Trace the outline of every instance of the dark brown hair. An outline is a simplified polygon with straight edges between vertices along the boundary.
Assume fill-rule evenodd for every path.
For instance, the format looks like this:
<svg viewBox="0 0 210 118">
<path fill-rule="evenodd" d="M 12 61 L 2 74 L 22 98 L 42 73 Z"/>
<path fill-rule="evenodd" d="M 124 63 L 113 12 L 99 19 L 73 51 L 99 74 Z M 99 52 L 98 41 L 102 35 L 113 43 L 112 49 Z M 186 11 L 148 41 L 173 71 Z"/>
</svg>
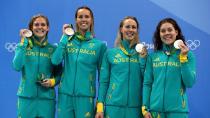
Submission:
<svg viewBox="0 0 210 118">
<path fill-rule="evenodd" d="M 79 7 L 76 11 L 75 16 L 75 21 L 77 19 L 78 11 L 81 9 L 85 9 L 89 11 L 92 18 L 92 22 L 90 27 L 90 31 L 92 34 L 93 36 L 94 34 L 94 16 L 92 10 L 87 6 L 83 6 Z M 78 31 L 78 28 L 79 30 L 77 23 L 76 25 L 76 31 Z"/>
<path fill-rule="evenodd" d="M 161 20 L 158 24 L 156 28 L 156 31 L 155 31 L 153 36 L 154 50 L 161 50 L 163 47 L 163 42 L 161 41 L 160 34 L 160 27 L 163 25 L 161 24 L 168 23 L 172 24 L 174 28 L 178 33 L 176 37 L 176 41 L 178 39 L 184 40 L 182 41 L 185 42 L 185 39 L 182 33 L 181 29 L 175 20 L 171 18 L 166 18 L 162 20 Z"/>
</svg>

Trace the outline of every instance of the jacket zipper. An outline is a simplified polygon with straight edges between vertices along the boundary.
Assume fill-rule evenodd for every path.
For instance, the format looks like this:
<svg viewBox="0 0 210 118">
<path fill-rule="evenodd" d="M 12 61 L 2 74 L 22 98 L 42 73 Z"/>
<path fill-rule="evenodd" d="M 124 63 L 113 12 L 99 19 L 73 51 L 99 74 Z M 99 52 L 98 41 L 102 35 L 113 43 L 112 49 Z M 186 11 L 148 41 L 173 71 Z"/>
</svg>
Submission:
<svg viewBox="0 0 210 118">
<path fill-rule="evenodd" d="M 163 108 L 162 108 L 164 112 L 165 110 L 165 96 L 166 82 L 166 77 L 168 65 L 169 57 L 171 55 L 167 55 L 167 61 L 165 71 L 165 75 L 164 82 L 164 86 L 163 99 Z"/>
<path fill-rule="evenodd" d="M 129 66 L 128 79 L 128 90 L 127 94 L 128 92 L 127 99 L 127 107 L 129 103 L 129 86 L 130 82 L 129 84 L 130 80 L 130 56 L 128 56 L 129 60 L 129 65 L 127 66 Z"/>
<path fill-rule="evenodd" d="M 76 78 L 77 72 L 77 67 L 78 57 L 80 53 L 81 45 L 82 42 L 79 42 L 79 46 L 76 59 L 76 67 L 75 68 L 76 72 L 75 70 L 74 81 L 73 92 L 73 96 L 75 96 L 75 85 L 77 77 Z"/>
<path fill-rule="evenodd" d="M 40 64 L 40 47 L 38 47 L 38 64 L 37 65 L 38 65 L 38 67 L 37 67 L 37 75 L 41 73 L 39 72 L 39 64 Z M 38 95 L 39 95 L 39 86 L 37 86 L 37 95 L 39 97 Z M 36 76 L 36 79 L 37 79 L 37 76 Z M 36 80 L 37 81 L 37 80 Z"/>
</svg>

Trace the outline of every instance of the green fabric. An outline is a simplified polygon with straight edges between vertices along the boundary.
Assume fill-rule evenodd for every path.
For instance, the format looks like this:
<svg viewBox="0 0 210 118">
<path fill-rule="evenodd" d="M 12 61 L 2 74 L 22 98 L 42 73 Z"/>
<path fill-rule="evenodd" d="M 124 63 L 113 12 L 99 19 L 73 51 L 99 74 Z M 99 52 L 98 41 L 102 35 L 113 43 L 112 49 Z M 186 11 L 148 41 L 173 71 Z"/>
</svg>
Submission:
<svg viewBox="0 0 210 118">
<path fill-rule="evenodd" d="M 111 106 L 106 106 L 105 117 L 106 118 L 143 118 L 143 116 L 142 116 L 140 107 L 134 108 L 136 107 L 130 107 L 132 108 L 127 107 L 123 107 Z"/>
<path fill-rule="evenodd" d="M 142 87 L 143 75 L 145 64 L 145 62 L 146 58 L 141 58 L 136 52 L 134 48 L 135 46 L 131 48 L 129 48 L 129 42 L 123 40 L 122 45 L 131 56 L 129 56 L 123 52 L 120 48 L 116 48 L 108 50 L 105 54 L 104 56 L 100 74 L 100 78 L 98 102 L 102 102 L 106 105 L 122 106 L 133 107 L 138 107 L 142 105 L 141 100 L 142 102 Z"/>
<path fill-rule="evenodd" d="M 95 38 L 90 39 L 92 40 L 87 40 L 83 41 L 79 40 L 75 37 L 74 38 L 69 41 L 68 41 L 66 45 L 64 43 L 60 42 L 57 49 L 56 50 L 52 57 L 52 63 L 57 64 L 63 61 L 64 59 L 64 68 L 60 85 L 59 86 L 59 93 L 62 93 L 67 94 L 73 96 L 89 96 L 94 97 L 95 95 L 95 87 L 96 75 L 96 71 L 100 69 L 101 63 L 102 58 L 106 49 L 106 48 L 105 44 Z M 65 36 L 61 38 L 69 38 L 66 34 Z M 87 39 L 91 37 L 86 37 Z"/>
<path fill-rule="evenodd" d="M 19 97 L 18 100 L 18 118 L 35 118 L 39 117 L 42 118 L 54 118 L 55 116 L 55 100 L 43 99 L 37 98 L 33 98 Z"/>
<path fill-rule="evenodd" d="M 143 94 L 143 105 L 145 105 L 148 109 L 156 111 L 165 112 L 188 112 L 188 105 L 186 92 L 186 88 L 191 87 L 192 87 L 195 82 L 195 59 L 193 53 L 191 52 L 188 53 L 188 62 L 184 63 L 180 63 L 179 57 L 180 51 L 181 50 L 175 50 L 174 52 L 174 48 L 165 46 L 164 44 L 163 50 L 158 51 L 154 51 L 156 52 L 150 54 L 147 59 L 146 70 L 144 75 Z M 170 52 L 168 56 L 166 52 Z"/>
<path fill-rule="evenodd" d="M 94 113 L 94 98 L 90 97 L 74 97 L 64 94 L 59 94 L 58 101 L 58 118 L 94 118 L 95 114 Z"/>
<path fill-rule="evenodd" d="M 64 45 L 66 45 L 71 38 L 72 36 L 71 37 L 65 34 L 63 35 L 62 36 L 60 40 L 60 44 L 61 43 Z M 70 38 L 69 39 L 69 37 L 70 37 Z"/>
<path fill-rule="evenodd" d="M 32 49 L 34 45 L 36 45 L 42 47 L 46 46 L 48 43 L 48 39 L 46 35 L 45 39 L 41 42 L 40 42 L 39 38 L 35 36 L 33 36 L 29 38 L 24 38 L 24 46 L 25 48 L 27 45 L 27 49 Z"/>
<path fill-rule="evenodd" d="M 93 35 L 92 37 L 91 32 L 86 32 L 84 36 L 79 33 L 80 32 L 75 32 L 75 34 L 71 36 L 64 34 L 62 36 L 60 40 L 60 44 L 61 42 L 60 46 L 62 43 L 62 47 L 64 47 L 68 44 L 67 43 L 74 39 L 75 40 L 83 41 L 87 41 L 93 39 Z"/>
<path fill-rule="evenodd" d="M 161 113 L 155 112 L 151 112 L 152 118 L 188 118 L 188 113 L 174 113 L 172 112 L 173 113 L 168 112 L 170 113 Z"/>
<path fill-rule="evenodd" d="M 77 32 L 74 34 L 77 39 L 81 41 L 90 40 L 94 37 L 93 36 L 92 37 L 91 32 L 86 32 L 84 36 L 78 32 Z"/>
<path fill-rule="evenodd" d="M 60 73 L 61 67 L 61 65 L 57 66 L 54 66 L 51 62 L 51 57 L 56 47 L 55 47 L 48 43 L 44 46 L 41 46 L 34 43 L 32 48 L 31 49 L 24 46 L 18 45 L 15 52 L 15 56 L 13 60 L 13 68 L 18 71 L 21 71 L 22 75 L 20 84 L 19 86 L 17 95 L 19 96 L 26 97 L 30 97 L 32 98 L 37 97 L 42 98 L 55 99 L 55 91 L 53 87 L 48 88 L 44 87 L 37 83 L 38 78 L 40 74 L 44 74 L 46 78 L 47 79 L 51 78 L 55 78 L 56 82 L 56 84 L 58 84 L 61 72 Z"/>
<path fill-rule="evenodd" d="M 47 35 L 45 38 L 41 43 L 39 39 L 39 38 L 35 36 L 31 37 L 33 38 L 32 43 L 33 41 L 33 44 L 38 46 L 43 47 L 47 45 L 48 44 Z"/>
<path fill-rule="evenodd" d="M 24 48 L 28 46 L 29 42 L 27 38 L 24 38 L 23 41 L 23 46 Z M 19 43 L 18 45 L 20 46 L 22 44 Z"/>
</svg>

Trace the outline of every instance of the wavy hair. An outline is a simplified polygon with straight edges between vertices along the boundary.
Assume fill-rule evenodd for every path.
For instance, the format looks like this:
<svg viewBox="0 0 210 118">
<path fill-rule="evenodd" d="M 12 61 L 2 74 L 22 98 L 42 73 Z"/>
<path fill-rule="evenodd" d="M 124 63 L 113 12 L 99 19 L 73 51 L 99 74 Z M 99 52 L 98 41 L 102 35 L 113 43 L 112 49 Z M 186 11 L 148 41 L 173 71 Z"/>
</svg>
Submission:
<svg viewBox="0 0 210 118">
<path fill-rule="evenodd" d="M 174 28 L 178 33 L 177 37 L 176 35 L 176 40 L 179 39 L 183 40 L 184 43 L 185 41 L 185 39 L 182 33 L 181 29 L 175 20 L 171 18 L 166 18 L 162 20 L 161 20 L 158 24 L 154 33 L 153 38 L 154 50 L 161 50 L 163 47 L 163 42 L 161 41 L 160 34 L 160 27 L 163 25 L 161 24 L 168 23 L 172 24 Z"/>
</svg>

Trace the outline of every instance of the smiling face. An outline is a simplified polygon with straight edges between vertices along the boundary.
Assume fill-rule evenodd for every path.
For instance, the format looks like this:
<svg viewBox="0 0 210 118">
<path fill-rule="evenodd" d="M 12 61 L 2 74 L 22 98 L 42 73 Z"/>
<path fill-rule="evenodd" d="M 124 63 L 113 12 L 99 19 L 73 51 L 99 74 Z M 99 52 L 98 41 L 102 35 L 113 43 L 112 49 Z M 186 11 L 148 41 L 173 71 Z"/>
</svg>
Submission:
<svg viewBox="0 0 210 118">
<path fill-rule="evenodd" d="M 91 27 L 93 21 L 91 15 L 90 11 L 87 9 L 79 9 L 77 12 L 76 22 L 78 27 L 79 32 L 84 33 L 87 31 L 90 31 L 90 27 Z"/>
<path fill-rule="evenodd" d="M 32 29 L 31 29 L 34 35 L 40 39 L 41 39 L 41 40 L 45 38 L 49 30 L 49 28 L 47 24 L 47 22 L 44 18 L 40 17 L 39 17 L 35 19 L 32 25 Z"/>
<path fill-rule="evenodd" d="M 122 38 L 130 41 L 135 39 L 137 34 L 137 23 L 132 19 L 126 19 L 125 21 L 124 19 L 123 26 L 121 28 Z"/>
<path fill-rule="evenodd" d="M 167 23 L 163 23 L 160 27 L 160 37 L 162 42 L 167 45 L 172 45 L 176 39 L 177 35 L 178 35 L 178 31 L 177 30 L 176 31 L 174 27 L 171 23 L 165 22 Z"/>
</svg>

